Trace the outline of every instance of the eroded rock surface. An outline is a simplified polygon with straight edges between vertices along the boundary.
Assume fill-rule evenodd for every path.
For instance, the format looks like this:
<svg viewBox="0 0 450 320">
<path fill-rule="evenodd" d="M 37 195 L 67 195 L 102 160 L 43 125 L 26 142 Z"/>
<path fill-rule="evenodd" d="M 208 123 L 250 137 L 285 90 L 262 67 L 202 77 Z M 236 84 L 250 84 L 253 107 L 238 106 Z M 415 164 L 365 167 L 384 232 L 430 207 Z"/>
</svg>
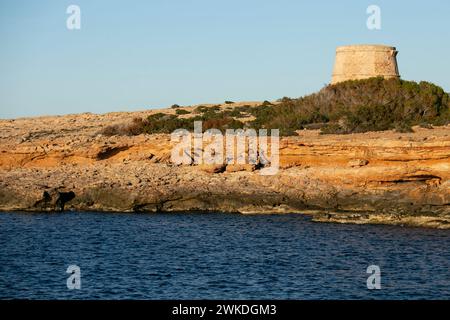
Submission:
<svg viewBox="0 0 450 320">
<path fill-rule="evenodd" d="M 113 113 L 102 115 L 87 114 L 7 120 L 0 120 L 0 210 L 46 211 L 81 210 L 154 212 L 199 210 L 250 213 L 272 213 L 301 212 L 311 214 L 316 221 L 335 222 L 400 224 L 450 229 L 450 126 L 431 129 L 414 128 L 415 133 L 376 132 L 346 135 L 321 135 L 315 130 L 301 131 L 297 137 L 281 138 L 280 155 L 281 168 L 276 176 L 261 176 L 257 167 L 251 165 L 215 166 L 176 166 L 170 163 L 171 144 L 169 134 L 105 137 L 98 132 L 107 125 L 129 121 L 134 117 L 147 115 L 156 111 L 145 111 L 133 113 Z"/>
</svg>

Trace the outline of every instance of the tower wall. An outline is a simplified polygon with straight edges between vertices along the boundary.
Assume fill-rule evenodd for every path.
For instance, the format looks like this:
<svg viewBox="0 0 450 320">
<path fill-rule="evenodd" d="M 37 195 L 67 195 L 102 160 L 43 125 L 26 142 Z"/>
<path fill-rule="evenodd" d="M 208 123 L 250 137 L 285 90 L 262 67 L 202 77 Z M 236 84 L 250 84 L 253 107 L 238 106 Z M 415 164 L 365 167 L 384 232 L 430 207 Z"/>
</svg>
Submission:
<svg viewBox="0 0 450 320">
<path fill-rule="evenodd" d="M 349 80 L 368 79 L 366 78 L 381 76 L 388 79 L 391 78 L 400 78 L 396 57 L 398 52 L 395 47 L 380 45 L 352 45 L 350 46 L 342 46 L 337 48 L 335 62 L 331 84 Z"/>
</svg>

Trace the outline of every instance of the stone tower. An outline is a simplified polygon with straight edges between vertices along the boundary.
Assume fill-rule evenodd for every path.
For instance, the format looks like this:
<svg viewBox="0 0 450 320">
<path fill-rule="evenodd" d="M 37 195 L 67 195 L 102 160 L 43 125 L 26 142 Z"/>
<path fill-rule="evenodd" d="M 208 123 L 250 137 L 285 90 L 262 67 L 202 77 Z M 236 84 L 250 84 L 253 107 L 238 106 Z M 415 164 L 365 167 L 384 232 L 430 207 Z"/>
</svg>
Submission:
<svg viewBox="0 0 450 320">
<path fill-rule="evenodd" d="M 351 80 L 363 79 L 380 76 L 388 79 L 391 78 L 400 78 L 396 58 L 398 52 L 395 47 L 380 45 L 351 45 L 349 46 L 342 46 L 337 48 L 335 62 L 331 84 L 335 84 L 342 81 Z"/>
</svg>

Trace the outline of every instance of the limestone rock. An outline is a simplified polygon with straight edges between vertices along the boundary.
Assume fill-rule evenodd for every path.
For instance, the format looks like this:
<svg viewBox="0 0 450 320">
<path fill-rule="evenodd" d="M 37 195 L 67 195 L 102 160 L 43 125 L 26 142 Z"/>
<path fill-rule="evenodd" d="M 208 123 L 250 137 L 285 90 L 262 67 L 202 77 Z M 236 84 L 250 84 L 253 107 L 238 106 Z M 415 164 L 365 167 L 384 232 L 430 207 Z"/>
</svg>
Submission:
<svg viewBox="0 0 450 320">
<path fill-rule="evenodd" d="M 280 137 L 280 170 L 273 176 L 260 176 L 260 168 L 252 165 L 172 165 L 171 160 L 171 143 L 169 134 L 106 137 L 98 133 L 104 126 L 131 121 L 135 116 L 143 117 L 161 110 L 151 110 L 142 112 L 112 113 L 102 115 L 88 114 L 8 120 L 0 120 L 0 210 L 47 211 L 73 210 L 84 211 L 92 210 L 121 212 L 194 211 L 213 211 L 255 213 L 303 212 L 316 216 L 317 220 L 333 222 L 407 224 L 450 229 L 450 126 L 434 127 L 432 136 L 429 129 L 417 127 L 406 139 L 398 139 L 401 135 L 391 131 L 344 135 L 320 135 L 318 130 L 303 130 L 298 137 Z M 320 217 L 320 212 L 329 212 Z"/>
<path fill-rule="evenodd" d="M 256 170 L 256 165 L 252 164 L 228 164 L 226 167 L 226 172 L 236 172 L 243 171 L 252 172 Z"/>
<path fill-rule="evenodd" d="M 359 167 L 366 166 L 369 162 L 368 160 L 364 159 L 353 159 L 348 162 L 348 166 L 353 167 Z"/>
<path fill-rule="evenodd" d="M 223 164 L 211 164 L 213 165 L 205 164 L 200 164 L 202 165 L 198 165 L 198 168 L 203 171 L 209 173 L 213 174 L 214 173 L 221 173 L 225 171 L 227 166 Z"/>
</svg>

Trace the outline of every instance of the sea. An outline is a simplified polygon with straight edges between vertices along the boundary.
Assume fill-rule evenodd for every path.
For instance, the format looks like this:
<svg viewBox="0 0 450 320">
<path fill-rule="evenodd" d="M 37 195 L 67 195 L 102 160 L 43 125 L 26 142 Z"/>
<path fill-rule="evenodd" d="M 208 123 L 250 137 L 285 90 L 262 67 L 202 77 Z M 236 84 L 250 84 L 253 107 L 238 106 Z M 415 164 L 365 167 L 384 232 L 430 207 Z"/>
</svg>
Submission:
<svg viewBox="0 0 450 320">
<path fill-rule="evenodd" d="M 450 299 L 450 230 L 441 230 L 395 226 L 316 223 L 303 214 L 276 214 L 250 215 L 215 213 L 107 213 L 85 212 L 39 213 L 2 212 L 0 216 L 0 299 L 277 299 L 308 300 L 327 299 Z"/>
</svg>

